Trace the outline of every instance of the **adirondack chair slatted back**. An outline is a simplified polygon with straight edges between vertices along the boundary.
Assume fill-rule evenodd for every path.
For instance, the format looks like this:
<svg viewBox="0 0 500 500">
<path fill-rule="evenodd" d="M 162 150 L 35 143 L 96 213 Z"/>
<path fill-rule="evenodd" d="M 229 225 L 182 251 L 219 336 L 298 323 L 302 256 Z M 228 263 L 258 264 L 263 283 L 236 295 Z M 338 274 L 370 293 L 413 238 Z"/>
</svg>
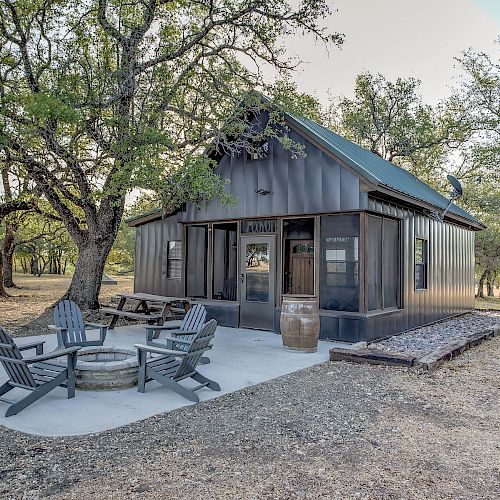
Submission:
<svg viewBox="0 0 500 500">
<path fill-rule="evenodd" d="M 181 323 L 180 330 L 183 331 L 198 331 L 202 327 L 205 322 L 206 316 L 207 314 L 204 305 L 200 304 L 196 304 L 190 307 Z M 190 340 L 186 336 L 186 340 Z"/>
<path fill-rule="evenodd" d="M 217 325 L 217 321 L 213 319 L 203 325 L 200 331 L 196 334 L 194 339 L 188 349 L 188 353 L 182 360 L 174 377 L 173 378 L 181 377 L 196 370 L 196 368 L 203 354 L 209 346 L 210 342 L 214 337 Z"/>
<path fill-rule="evenodd" d="M 9 360 L 2 359 L 2 364 L 12 384 L 33 388 L 37 387 L 32 375 L 25 363 L 9 362 Z M 0 326 L 0 356 L 4 358 L 9 358 L 13 360 L 19 360 L 23 358 L 18 348 L 9 334 Z"/>
<path fill-rule="evenodd" d="M 87 341 L 85 330 L 85 323 L 80 308 L 75 302 L 68 300 L 63 300 L 56 305 L 54 309 L 54 318 L 55 326 L 67 329 L 67 336 L 66 341 L 70 343 L 82 343 Z"/>
</svg>

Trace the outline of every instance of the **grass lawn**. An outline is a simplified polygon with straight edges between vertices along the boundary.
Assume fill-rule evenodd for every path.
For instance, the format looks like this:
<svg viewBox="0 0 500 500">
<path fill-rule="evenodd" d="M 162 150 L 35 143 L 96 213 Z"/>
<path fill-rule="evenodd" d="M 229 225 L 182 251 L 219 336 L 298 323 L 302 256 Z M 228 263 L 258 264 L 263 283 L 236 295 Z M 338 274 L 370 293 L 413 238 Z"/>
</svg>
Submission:
<svg viewBox="0 0 500 500">
<path fill-rule="evenodd" d="M 496 297 L 488 297 L 483 299 L 479 298 L 476 297 L 475 301 L 475 305 L 476 309 L 500 310 L 500 298 Z"/>
<path fill-rule="evenodd" d="M 47 321 L 51 322 L 51 312 L 44 314 L 67 290 L 71 281 L 71 276 L 45 275 L 38 277 L 29 275 L 15 274 L 13 279 L 18 288 L 9 288 L 8 293 L 12 296 L 7 299 L 0 299 L 0 311 L 1 325 L 10 331 L 16 333 L 23 326 L 33 329 L 46 329 Z M 107 302 L 118 293 L 132 291 L 133 287 L 133 277 L 117 277 L 118 285 L 102 285 L 100 297 L 101 302 Z M 25 336 L 29 332 L 19 332 Z M 32 333 L 47 333 L 43 331 Z"/>
</svg>

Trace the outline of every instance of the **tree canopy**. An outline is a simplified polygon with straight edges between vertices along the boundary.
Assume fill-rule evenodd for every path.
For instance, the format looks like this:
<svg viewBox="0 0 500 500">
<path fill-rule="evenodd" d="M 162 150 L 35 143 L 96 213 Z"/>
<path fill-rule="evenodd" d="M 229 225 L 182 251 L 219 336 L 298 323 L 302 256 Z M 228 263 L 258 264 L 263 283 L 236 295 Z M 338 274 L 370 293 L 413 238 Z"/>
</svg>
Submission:
<svg viewBox="0 0 500 500">
<path fill-rule="evenodd" d="M 249 125 L 249 111 L 262 109 L 262 101 L 248 94 L 249 90 L 264 86 L 261 65 L 270 65 L 285 73 L 297 63 L 285 57 L 281 40 L 294 32 L 309 32 L 325 43 L 341 44 L 343 38 L 337 33 L 328 34 L 318 23 L 329 11 L 327 0 L 304 0 L 292 3 L 276 0 L 211 0 L 172 2 L 157 0 L 84 0 L 80 2 L 65 0 L 0 0 L 0 145 L 37 185 L 78 246 L 79 254 L 69 296 L 84 306 L 96 307 L 101 273 L 123 217 L 126 192 L 136 187 L 160 192 L 165 205 L 170 209 L 185 201 L 196 201 L 225 195 L 224 185 L 218 177 L 211 174 L 208 161 L 200 155 L 210 140 L 215 148 L 226 150 L 241 147 L 254 132 Z M 274 116 L 264 134 L 279 134 L 272 125 Z M 245 97 L 245 107 L 236 105 Z"/>
</svg>

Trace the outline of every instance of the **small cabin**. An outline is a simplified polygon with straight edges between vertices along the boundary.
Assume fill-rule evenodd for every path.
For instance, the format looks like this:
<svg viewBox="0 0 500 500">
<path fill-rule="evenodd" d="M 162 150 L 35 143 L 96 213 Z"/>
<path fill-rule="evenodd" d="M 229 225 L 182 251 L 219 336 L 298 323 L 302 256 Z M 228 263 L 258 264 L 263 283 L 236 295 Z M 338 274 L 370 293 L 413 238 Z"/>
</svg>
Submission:
<svg viewBox="0 0 500 500">
<path fill-rule="evenodd" d="M 485 226 L 453 203 L 442 221 L 435 215 L 443 212 L 448 203 L 447 199 L 406 171 L 310 120 L 286 114 L 285 119 L 291 140 L 304 146 L 306 156 L 294 158 L 273 138 L 259 155 L 249 155 L 245 150 L 238 154 L 226 154 L 218 158 L 216 173 L 230 181 L 227 188 L 237 199 L 237 205 L 230 209 L 213 200 L 200 207 L 190 204 L 166 218 L 159 209 L 127 221 L 136 231 L 135 291 L 168 296 L 187 297 L 206 306 L 209 318 L 214 318 L 223 326 L 262 329 L 279 333 L 281 305 L 285 295 L 316 297 L 320 308 L 321 338 L 353 342 L 375 340 L 474 309 L 474 234 Z"/>
</svg>

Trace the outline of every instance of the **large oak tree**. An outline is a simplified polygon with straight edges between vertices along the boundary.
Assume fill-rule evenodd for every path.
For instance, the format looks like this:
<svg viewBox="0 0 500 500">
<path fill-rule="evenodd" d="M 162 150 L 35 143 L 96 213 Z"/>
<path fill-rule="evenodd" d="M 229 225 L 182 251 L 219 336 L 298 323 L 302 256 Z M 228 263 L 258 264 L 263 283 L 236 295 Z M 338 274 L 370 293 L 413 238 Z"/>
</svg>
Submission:
<svg viewBox="0 0 500 500">
<path fill-rule="evenodd" d="M 97 308 L 102 271 L 122 219 L 127 191 L 136 188 L 146 188 L 161 193 L 166 210 L 173 210 L 184 201 L 200 202 L 205 199 L 225 196 L 224 183 L 212 173 L 210 162 L 199 155 L 210 140 L 215 147 L 230 150 L 244 146 L 252 130 L 248 122 L 251 112 L 261 109 L 264 103 L 246 92 L 263 84 L 262 65 L 269 65 L 286 74 L 297 63 L 285 57 L 283 42 L 290 34 L 313 33 L 321 42 L 341 44 L 342 38 L 339 34 L 328 35 L 318 24 L 329 11 L 327 0 L 303 0 L 296 2 L 276 0 L 83 0 L 0 0 L 0 144 L 36 183 L 56 214 L 61 218 L 80 251 L 68 296 L 85 307 Z M 278 127 L 269 126 L 264 133 L 279 135 Z M 246 106 L 235 106 L 246 95 Z M 291 147 L 285 137 L 282 143 Z"/>
</svg>

